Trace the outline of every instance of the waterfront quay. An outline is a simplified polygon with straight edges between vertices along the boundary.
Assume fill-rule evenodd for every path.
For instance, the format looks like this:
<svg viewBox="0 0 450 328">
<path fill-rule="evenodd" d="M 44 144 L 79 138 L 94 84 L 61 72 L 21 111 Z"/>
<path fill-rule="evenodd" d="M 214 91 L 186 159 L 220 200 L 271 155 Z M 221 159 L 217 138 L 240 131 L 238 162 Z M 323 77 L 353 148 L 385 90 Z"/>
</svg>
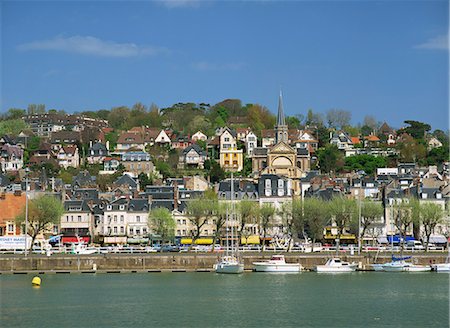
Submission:
<svg viewBox="0 0 450 328">
<path fill-rule="evenodd" d="M 49 256 L 34 254 L 26 258 L 22 255 L 1 255 L 0 260 L 0 274 L 41 273 L 69 273 L 96 272 L 100 273 L 143 272 L 213 272 L 213 266 L 221 256 L 217 253 L 152 253 L 150 254 L 93 254 L 89 255 L 57 254 Z M 331 254 L 299 254 L 285 253 L 286 262 L 299 263 L 307 270 L 312 269 L 315 265 L 324 264 Z M 415 252 L 412 260 L 417 264 L 441 263 L 445 261 L 447 255 L 443 253 L 419 253 Z M 349 261 L 353 261 L 359 263 L 359 270 L 370 271 L 370 264 L 375 262 L 375 254 L 369 253 L 358 255 L 341 255 L 340 257 Z M 242 255 L 245 270 L 251 271 L 253 262 L 269 259 L 273 254 L 268 252 L 255 252 Z M 391 260 L 391 253 L 383 253 L 376 257 L 376 262 L 386 262 Z"/>
</svg>

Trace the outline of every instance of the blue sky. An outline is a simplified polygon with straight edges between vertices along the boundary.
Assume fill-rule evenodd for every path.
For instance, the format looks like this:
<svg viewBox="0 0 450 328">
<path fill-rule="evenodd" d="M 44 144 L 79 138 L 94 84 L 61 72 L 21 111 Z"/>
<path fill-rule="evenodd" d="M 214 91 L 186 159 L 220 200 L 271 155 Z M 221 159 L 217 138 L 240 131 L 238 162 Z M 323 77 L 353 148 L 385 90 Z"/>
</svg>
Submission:
<svg viewBox="0 0 450 328">
<path fill-rule="evenodd" d="M 399 128 L 404 120 L 411 119 L 430 123 L 433 128 L 448 129 L 448 23 L 449 9 L 447 1 L 206 1 L 182 0 L 178 1 L 1 1 L 2 58 L 1 77 L 1 110 L 5 111 L 11 107 L 26 108 L 29 103 L 44 103 L 48 108 L 64 109 L 69 112 L 100 109 L 123 105 L 131 106 L 137 102 L 165 107 L 180 102 L 204 102 L 213 104 L 228 98 L 239 98 L 244 103 L 259 103 L 276 112 L 279 89 L 283 89 L 284 105 L 286 115 L 305 114 L 309 108 L 321 113 L 333 108 L 351 110 L 353 123 L 361 122 L 366 114 Z"/>
</svg>

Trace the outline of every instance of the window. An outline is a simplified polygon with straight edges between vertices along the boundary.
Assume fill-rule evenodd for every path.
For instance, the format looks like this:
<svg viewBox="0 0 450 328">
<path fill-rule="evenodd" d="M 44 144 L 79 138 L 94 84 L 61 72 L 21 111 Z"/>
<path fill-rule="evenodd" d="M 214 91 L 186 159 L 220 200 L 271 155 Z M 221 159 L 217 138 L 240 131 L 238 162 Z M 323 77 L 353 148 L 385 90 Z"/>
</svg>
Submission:
<svg viewBox="0 0 450 328">
<path fill-rule="evenodd" d="M 117 215 L 114 215 L 114 222 L 117 222 Z"/>
<path fill-rule="evenodd" d="M 14 224 L 8 224 L 8 232 L 14 232 Z"/>
<path fill-rule="evenodd" d="M 140 216 L 136 216 L 136 222 L 140 222 Z"/>
<path fill-rule="evenodd" d="M 69 216 L 66 216 L 66 222 L 69 222 Z"/>
<path fill-rule="evenodd" d="M 78 222 L 81 222 L 81 215 L 78 215 Z"/>
<path fill-rule="evenodd" d="M 186 219 L 184 219 L 182 220 L 183 224 L 186 224 Z"/>
<path fill-rule="evenodd" d="M 130 235 L 134 235 L 134 228 L 132 227 L 130 227 Z"/>
<path fill-rule="evenodd" d="M 111 215 L 108 215 L 107 218 L 108 219 L 108 223 L 112 222 L 111 221 Z"/>
<path fill-rule="evenodd" d="M 58 234 L 59 231 L 58 226 L 59 225 L 53 225 L 53 234 Z"/>
<path fill-rule="evenodd" d="M 230 140 L 230 138 L 229 137 L 225 137 L 224 140 L 225 142 L 229 142 Z"/>
<path fill-rule="evenodd" d="M 116 235 L 117 233 L 117 227 L 114 227 L 113 230 Z"/>
<path fill-rule="evenodd" d="M 145 236 L 147 233 L 147 228 L 144 227 L 142 231 Z"/>
<path fill-rule="evenodd" d="M 124 216 L 122 215 L 120 215 L 120 222 L 123 223 L 124 221 Z"/>
<path fill-rule="evenodd" d="M 73 216 L 71 216 L 71 222 L 75 221 L 74 220 Z"/>
<path fill-rule="evenodd" d="M 136 228 L 136 234 L 139 235 L 140 235 L 140 229 L 138 228 Z"/>
<path fill-rule="evenodd" d="M 122 225 L 120 228 L 120 233 L 123 234 L 124 232 L 124 228 Z"/>
</svg>

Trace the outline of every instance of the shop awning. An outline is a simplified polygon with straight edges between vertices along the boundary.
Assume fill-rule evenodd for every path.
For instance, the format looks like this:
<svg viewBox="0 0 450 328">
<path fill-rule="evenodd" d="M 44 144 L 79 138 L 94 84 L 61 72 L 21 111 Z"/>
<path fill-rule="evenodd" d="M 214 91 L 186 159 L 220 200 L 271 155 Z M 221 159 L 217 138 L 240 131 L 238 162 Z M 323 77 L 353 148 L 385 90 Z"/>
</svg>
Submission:
<svg viewBox="0 0 450 328">
<path fill-rule="evenodd" d="M 260 237 L 256 235 L 252 235 L 252 236 L 245 237 L 241 237 L 241 244 L 250 244 L 259 245 L 260 243 Z"/>
<path fill-rule="evenodd" d="M 128 238 L 127 241 L 128 244 L 147 244 L 149 242 L 149 238 Z"/>
<path fill-rule="evenodd" d="M 67 236 L 69 237 L 62 237 L 62 242 L 63 244 L 68 243 L 78 243 L 78 238 L 84 243 L 89 243 L 90 239 L 90 237 L 82 237 L 70 236 L 71 237 Z"/>
<path fill-rule="evenodd" d="M 192 244 L 192 239 L 190 238 L 183 238 L 180 240 L 180 244 L 184 245 L 188 245 Z"/>
<path fill-rule="evenodd" d="M 378 237 L 377 238 L 377 242 L 380 244 L 388 244 L 389 242 L 386 236 L 380 236 Z"/>
<path fill-rule="evenodd" d="M 195 244 L 200 245 L 209 245 L 213 244 L 213 239 L 211 238 L 199 238 L 195 240 Z"/>
</svg>

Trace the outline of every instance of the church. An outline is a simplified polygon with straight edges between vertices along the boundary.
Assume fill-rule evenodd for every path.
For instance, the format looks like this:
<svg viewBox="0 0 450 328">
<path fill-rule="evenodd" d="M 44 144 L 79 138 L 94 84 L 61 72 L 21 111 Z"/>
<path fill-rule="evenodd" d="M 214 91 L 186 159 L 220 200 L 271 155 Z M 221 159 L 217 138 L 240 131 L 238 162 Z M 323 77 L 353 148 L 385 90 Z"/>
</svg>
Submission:
<svg viewBox="0 0 450 328">
<path fill-rule="evenodd" d="M 289 145 L 288 136 L 288 125 L 286 124 L 283 107 L 282 96 L 280 91 L 278 107 L 277 120 L 275 127 L 275 144 L 269 147 L 260 147 L 254 148 L 252 158 L 252 170 L 255 177 L 258 177 L 264 174 L 274 174 L 292 179 L 292 189 L 294 195 L 300 195 L 300 179 L 305 176 L 310 169 L 310 154 L 308 148 L 294 148 Z"/>
</svg>

